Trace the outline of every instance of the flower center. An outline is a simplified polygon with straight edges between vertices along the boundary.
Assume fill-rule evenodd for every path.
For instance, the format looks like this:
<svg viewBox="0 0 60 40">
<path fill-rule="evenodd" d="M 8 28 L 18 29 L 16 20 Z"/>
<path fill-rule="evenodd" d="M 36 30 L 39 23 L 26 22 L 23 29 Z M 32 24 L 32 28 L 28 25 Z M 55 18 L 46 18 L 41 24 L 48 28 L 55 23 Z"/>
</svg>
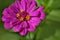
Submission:
<svg viewBox="0 0 60 40">
<path fill-rule="evenodd" d="M 26 12 L 24 10 L 20 10 L 20 12 L 16 14 L 16 16 L 20 21 L 29 20 L 30 20 L 30 15 Z"/>
</svg>

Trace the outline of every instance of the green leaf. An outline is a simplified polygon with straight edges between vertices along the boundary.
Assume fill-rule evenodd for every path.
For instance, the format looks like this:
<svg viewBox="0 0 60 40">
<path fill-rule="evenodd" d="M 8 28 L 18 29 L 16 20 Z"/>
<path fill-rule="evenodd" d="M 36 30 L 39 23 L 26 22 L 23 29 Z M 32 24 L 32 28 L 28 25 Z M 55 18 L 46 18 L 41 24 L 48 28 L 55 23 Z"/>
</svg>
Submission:
<svg viewBox="0 0 60 40">
<path fill-rule="evenodd" d="M 53 0 L 53 2 L 51 6 L 52 9 L 60 9 L 60 0 Z"/>
<path fill-rule="evenodd" d="M 38 29 L 40 30 L 36 30 L 38 31 L 36 35 L 35 40 L 43 40 L 47 39 L 51 36 L 54 36 L 56 34 L 56 30 L 60 30 L 60 22 L 55 21 L 51 20 L 47 20 L 46 19 L 45 24 L 41 24 L 44 25 Z M 41 26 L 41 25 L 40 24 L 40 26 Z M 60 35 L 60 32 L 59 33 Z M 59 36 L 59 38 L 60 38 L 60 37 Z M 57 39 L 56 38 L 56 40 L 57 40 Z"/>
<path fill-rule="evenodd" d="M 55 36 L 49 36 L 51 37 L 44 39 L 47 40 L 60 40 L 60 30 L 56 30 L 55 34 L 53 35 Z"/>
<path fill-rule="evenodd" d="M 0 27 L 0 40 L 25 40 L 26 38 L 26 36 L 22 36 L 18 34 L 20 33 L 16 33 L 12 31 L 12 32 L 9 31 L 5 29 L 3 24 L 5 23 L 1 22 Z"/>
<path fill-rule="evenodd" d="M 36 34 L 35 40 L 43 40 L 47 39 L 51 36 L 53 36 L 55 37 L 54 38 L 56 37 L 53 35 L 55 35 L 56 30 L 58 30 L 59 29 L 60 31 L 60 10 L 52 10 L 49 14 L 49 16 L 48 14 L 46 20 L 42 23 L 41 23 L 37 29 L 38 33 L 37 31 Z M 59 38 L 60 38 L 60 37 L 59 36 Z M 50 40 L 51 40 L 51 39 L 50 38 Z M 57 40 L 57 39 L 56 38 L 56 40 Z M 53 39 L 53 40 L 54 40 L 54 39 Z"/>
<path fill-rule="evenodd" d="M 44 0 L 36 0 L 36 1 L 38 5 L 39 6 L 44 4 Z"/>
<path fill-rule="evenodd" d="M 3 9 L 7 7 L 15 1 L 13 0 L 0 0 L 0 9 Z"/>
<path fill-rule="evenodd" d="M 19 40 L 19 35 L 9 32 L 0 27 L 0 40 Z"/>
<path fill-rule="evenodd" d="M 52 20 L 60 22 L 60 10 L 52 10 L 47 17 L 47 20 Z"/>
<path fill-rule="evenodd" d="M 34 36 L 34 32 L 29 32 L 26 37 L 27 40 L 33 40 Z"/>
</svg>

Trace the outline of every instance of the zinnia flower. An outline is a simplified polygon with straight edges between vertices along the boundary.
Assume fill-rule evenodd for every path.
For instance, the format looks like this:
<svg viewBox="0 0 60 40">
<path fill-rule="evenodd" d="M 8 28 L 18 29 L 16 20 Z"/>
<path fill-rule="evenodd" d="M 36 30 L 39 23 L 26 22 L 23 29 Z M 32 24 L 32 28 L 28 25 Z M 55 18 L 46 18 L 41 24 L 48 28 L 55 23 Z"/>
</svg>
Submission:
<svg viewBox="0 0 60 40">
<path fill-rule="evenodd" d="M 25 35 L 29 32 L 32 32 L 36 30 L 36 28 L 43 19 L 44 21 L 45 15 L 45 14 L 43 10 L 45 9 L 43 9 L 44 7 L 43 6 L 37 7 L 37 4 L 35 0 L 16 0 L 14 3 L 7 8 L 4 9 L 3 13 L 2 20 L 4 23 L 4 28 L 8 30 L 9 30 L 13 29 L 15 33 L 16 32 L 19 32 L 20 35 Z"/>
</svg>

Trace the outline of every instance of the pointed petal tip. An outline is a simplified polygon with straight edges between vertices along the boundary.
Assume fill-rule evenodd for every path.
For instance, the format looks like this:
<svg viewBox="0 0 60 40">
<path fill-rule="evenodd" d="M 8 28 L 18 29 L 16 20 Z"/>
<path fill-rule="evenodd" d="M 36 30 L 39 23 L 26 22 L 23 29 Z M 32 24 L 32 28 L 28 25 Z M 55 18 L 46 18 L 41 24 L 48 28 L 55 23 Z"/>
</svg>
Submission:
<svg viewBox="0 0 60 40">
<path fill-rule="evenodd" d="M 6 30 L 10 30 L 12 27 L 13 26 L 9 23 L 4 23 L 4 27 Z"/>
<path fill-rule="evenodd" d="M 21 36 L 25 36 L 28 32 L 27 28 L 26 30 L 25 28 L 23 31 L 19 33 Z"/>
<path fill-rule="evenodd" d="M 43 11 L 44 10 L 44 6 L 40 6 L 40 9 L 38 10 Z"/>
<path fill-rule="evenodd" d="M 19 32 L 20 28 L 19 27 L 15 27 L 13 28 L 14 32 Z"/>
</svg>

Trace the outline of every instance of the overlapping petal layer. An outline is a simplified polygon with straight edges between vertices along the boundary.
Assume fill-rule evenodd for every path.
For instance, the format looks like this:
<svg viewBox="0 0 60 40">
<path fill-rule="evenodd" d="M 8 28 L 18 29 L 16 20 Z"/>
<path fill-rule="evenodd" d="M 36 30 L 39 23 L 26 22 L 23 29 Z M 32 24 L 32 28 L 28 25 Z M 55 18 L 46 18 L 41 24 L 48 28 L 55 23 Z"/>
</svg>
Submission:
<svg viewBox="0 0 60 40">
<path fill-rule="evenodd" d="M 41 21 L 45 19 L 45 15 L 44 8 L 45 7 L 41 6 L 38 8 L 37 9 L 37 4 L 35 0 L 17 0 L 7 8 L 4 9 L 3 13 L 2 20 L 4 23 L 5 30 L 6 28 L 8 30 L 13 29 L 15 33 L 16 32 L 19 32 L 20 35 L 25 35 L 29 32 L 31 32 L 35 31 L 37 26 L 38 26 Z M 17 14 L 18 14 L 18 15 L 17 16 Z M 27 21 L 27 19 L 28 19 L 28 20 Z"/>
</svg>

